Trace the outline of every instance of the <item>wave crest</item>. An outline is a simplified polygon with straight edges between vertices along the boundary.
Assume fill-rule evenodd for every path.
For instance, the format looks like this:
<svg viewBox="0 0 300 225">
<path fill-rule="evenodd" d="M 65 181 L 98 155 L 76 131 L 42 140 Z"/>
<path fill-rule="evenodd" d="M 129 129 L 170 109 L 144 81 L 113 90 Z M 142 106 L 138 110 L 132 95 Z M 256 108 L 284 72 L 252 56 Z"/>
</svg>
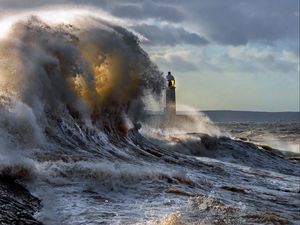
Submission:
<svg viewBox="0 0 300 225">
<path fill-rule="evenodd" d="M 34 16 L 16 22 L 12 27 L 8 36 L 0 41 L 0 95 L 18 100 L 30 108 L 40 124 L 45 124 L 49 115 L 60 117 L 63 111 L 68 111 L 72 117 L 79 120 L 85 125 L 88 121 L 103 127 L 107 127 L 114 131 L 127 132 L 131 127 L 128 119 L 136 122 L 143 109 L 143 97 L 150 92 L 159 96 L 164 86 L 164 80 L 157 68 L 150 60 L 148 56 L 140 47 L 138 38 L 132 33 L 126 29 L 103 20 L 84 14 L 78 21 L 71 24 L 49 24 Z"/>
</svg>

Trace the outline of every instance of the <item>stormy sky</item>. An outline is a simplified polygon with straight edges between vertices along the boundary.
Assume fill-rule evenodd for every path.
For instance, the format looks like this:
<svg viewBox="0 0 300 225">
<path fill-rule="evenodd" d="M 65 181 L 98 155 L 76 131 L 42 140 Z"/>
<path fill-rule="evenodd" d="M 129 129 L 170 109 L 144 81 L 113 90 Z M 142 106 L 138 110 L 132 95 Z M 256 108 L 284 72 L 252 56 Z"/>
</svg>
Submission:
<svg viewBox="0 0 300 225">
<path fill-rule="evenodd" d="M 125 22 L 128 28 L 140 34 L 143 38 L 142 44 L 153 60 L 163 72 L 172 71 L 177 80 L 177 96 L 178 104 L 188 105 L 200 110 L 217 109 L 249 110 L 264 111 L 299 111 L 299 0 L 184 0 L 80 0 L 0 0 L 0 19 L 8 14 L 17 13 L 33 8 L 60 6 L 85 7 L 100 9 Z M 184 110 L 184 105 L 178 108 Z"/>
</svg>

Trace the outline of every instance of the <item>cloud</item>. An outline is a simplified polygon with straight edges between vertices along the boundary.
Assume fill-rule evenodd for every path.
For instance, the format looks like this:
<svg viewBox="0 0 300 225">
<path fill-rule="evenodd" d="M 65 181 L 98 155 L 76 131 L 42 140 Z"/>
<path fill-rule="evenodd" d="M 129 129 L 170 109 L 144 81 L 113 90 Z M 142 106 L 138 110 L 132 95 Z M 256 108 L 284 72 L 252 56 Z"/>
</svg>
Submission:
<svg viewBox="0 0 300 225">
<path fill-rule="evenodd" d="M 141 24 L 141 25 L 132 26 L 131 28 L 140 33 L 150 41 L 145 43 L 145 44 L 156 45 L 170 45 L 172 46 L 178 44 L 186 44 L 197 45 L 202 46 L 208 44 L 209 42 L 206 38 L 199 35 L 200 34 L 190 32 L 181 27 L 177 27 L 169 25 L 158 26 L 145 24 Z"/>
<path fill-rule="evenodd" d="M 299 0 L 255 0 L 251 1 L 245 0 L 203 0 L 199 1 L 189 0 L 182 1 L 176 0 L 166 0 L 162 1 L 154 0 L 116 0 L 112 1 L 108 0 L 46 0 L 42 1 L 30 0 L 0 0 L 0 8 L 5 9 L 15 9 L 30 8 L 45 6 L 52 6 L 56 4 L 71 4 L 77 6 L 91 6 L 100 8 L 114 15 L 123 19 L 129 19 L 135 25 L 144 23 L 145 21 L 152 20 L 157 27 L 159 23 L 167 24 L 174 23 L 186 30 L 193 30 L 193 33 L 199 33 L 214 42 L 225 45 L 244 45 L 251 42 L 262 42 L 269 45 L 275 44 L 274 42 L 288 38 L 299 45 Z"/>
<path fill-rule="evenodd" d="M 195 62 L 190 60 L 191 56 L 191 52 L 189 51 L 179 50 L 175 48 L 174 51 L 170 50 L 164 50 L 160 52 L 157 52 L 157 47 L 150 47 L 150 49 L 148 49 L 151 53 L 151 59 L 161 67 L 165 72 L 170 70 L 176 72 L 180 72 L 184 73 L 196 71 L 199 69 L 196 63 Z"/>
<path fill-rule="evenodd" d="M 113 1 L 107 0 L 46 0 L 42 1 L 30 0 L 0 0 L 0 7 L 12 10 L 15 9 L 29 9 L 46 6 L 61 5 L 88 6 L 92 6 L 100 8 L 112 14 L 121 18 L 134 19 L 134 20 L 139 19 L 145 20 L 148 19 L 153 19 L 166 21 L 173 22 L 180 22 L 184 20 L 184 14 L 175 6 L 169 5 L 171 4 L 166 5 L 162 3 L 156 3 L 150 0 L 143 1 L 121 0 L 115 0 Z"/>
<path fill-rule="evenodd" d="M 248 46 L 228 47 L 226 48 L 226 52 L 223 56 L 224 65 L 229 65 L 233 70 L 233 68 L 237 71 L 243 71 L 253 73 L 268 73 L 272 72 L 273 74 L 277 73 L 285 76 L 289 74 L 297 75 L 297 68 L 299 64 L 299 58 L 294 54 L 290 52 L 284 51 L 279 51 L 275 48 L 269 47 L 262 48 L 258 46 L 257 47 L 246 45 Z M 228 72 L 229 68 L 226 69 Z"/>
<path fill-rule="evenodd" d="M 274 47 L 250 46 L 252 45 L 242 46 L 231 46 L 209 45 L 204 48 L 200 48 L 196 49 L 192 46 L 183 48 L 181 47 L 174 47 L 171 49 L 156 47 L 151 47 L 147 48 L 153 61 L 164 71 L 171 70 L 189 73 L 190 72 L 194 72 L 200 76 L 207 74 L 217 74 L 220 76 L 225 76 L 225 74 L 238 74 L 242 77 L 246 75 L 251 75 L 260 77 L 264 77 L 268 80 L 280 78 L 293 79 L 298 83 L 299 71 L 299 58 L 291 52 L 285 51 L 279 51 Z"/>
<path fill-rule="evenodd" d="M 244 45 L 250 42 L 265 42 L 265 44 L 271 44 L 278 40 L 288 38 L 293 38 L 296 42 L 299 38 L 299 0 L 293 0 L 288 1 L 284 0 L 259 0 L 261 1 L 231 0 L 224 1 L 222 0 L 210 0 L 194 1 L 188 0 L 183 3 L 177 2 L 185 13 L 187 18 L 186 23 L 191 24 L 197 29 L 201 31 L 205 31 L 206 36 L 217 42 L 222 44 L 239 45 Z"/>
<path fill-rule="evenodd" d="M 182 12 L 177 8 L 175 6 L 171 6 L 159 4 L 156 4 L 150 1 L 147 1 L 142 4 L 127 4 L 129 3 L 118 4 L 114 5 L 110 11 L 113 15 L 123 18 L 135 19 L 143 19 L 143 20 L 152 18 L 153 19 L 164 21 L 175 22 L 175 23 L 180 22 L 184 20 L 184 16 Z"/>
<path fill-rule="evenodd" d="M 167 68 L 168 70 L 172 70 L 178 72 L 182 72 L 186 73 L 187 72 L 195 71 L 197 70 L 197 66 L 191 62 L 188 61 L 182 57 L 174 55 L 168 58 L 158 57 L 155 58 L 154 61 L 155 62 L 162 66 L 162 68 Z"/>
</svg>

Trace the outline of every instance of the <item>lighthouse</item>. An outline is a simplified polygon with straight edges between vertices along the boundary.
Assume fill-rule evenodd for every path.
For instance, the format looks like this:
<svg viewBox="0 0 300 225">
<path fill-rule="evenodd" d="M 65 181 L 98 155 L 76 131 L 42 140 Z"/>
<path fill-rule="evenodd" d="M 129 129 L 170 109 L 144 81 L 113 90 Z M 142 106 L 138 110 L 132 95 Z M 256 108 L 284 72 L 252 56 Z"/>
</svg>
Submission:
<svg viewBox="0 0 300 225">
<path fill-rule="evenodd" d="M 165 111 L 167 118 L 167 119 L 169 122 L 174 120 L 176 116 L 176 99 L 175 88 L 176 90 L 175 83 L 175 79 L 171 72 L 168 72 L 168 74 L 166 77 L 167 82 L 166 93 L 166 106 Z"/>
</svg>

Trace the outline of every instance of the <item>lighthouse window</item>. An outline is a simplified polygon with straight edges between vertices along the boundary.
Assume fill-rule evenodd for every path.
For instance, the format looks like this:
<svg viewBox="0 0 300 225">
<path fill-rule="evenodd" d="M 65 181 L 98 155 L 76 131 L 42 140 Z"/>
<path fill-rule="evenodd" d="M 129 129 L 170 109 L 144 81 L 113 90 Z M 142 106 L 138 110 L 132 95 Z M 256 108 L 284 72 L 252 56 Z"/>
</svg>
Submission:
<svg viewBox="0 0 300 225">
<path fill-rule="evenodd" d="M 169 80 L 168 86 L 171 87 L 175 87 L 175 80 Z"/>
</svg>

